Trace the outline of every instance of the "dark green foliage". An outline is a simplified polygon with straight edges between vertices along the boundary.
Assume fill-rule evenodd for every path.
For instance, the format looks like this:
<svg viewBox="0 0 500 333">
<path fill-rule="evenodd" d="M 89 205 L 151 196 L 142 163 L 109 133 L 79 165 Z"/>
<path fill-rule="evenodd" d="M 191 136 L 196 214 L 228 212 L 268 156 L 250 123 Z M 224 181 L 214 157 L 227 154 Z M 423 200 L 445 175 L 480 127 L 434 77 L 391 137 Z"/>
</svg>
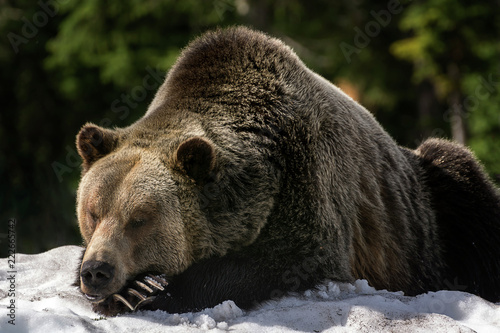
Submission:
<svg viewBox="0 0 500 333">
<path fill-rule="evenodd" d="M 350 82 L 357 90 L 360 102 L 371 110 L 398 142 L 413 148 L 429 135 L 450 137 L 451 133 L 449 112 L 453 98 L 467 108 L 463 116 L 467 141 L 491 175 L 500 174 L 500 131 L 499 94 L 500 70 L 498 66 L 500 21 L 499 2 L 461 2 L 438 0 L 423 2 L 366 1 L 342 2 L 315 0 L 271 1 L 267 0 L 163 1 L 32 1 L 2 1 L 0 5 L 0 92 L 3 102 L 0 114 L 0 222 L 0 257 L 5 257 L 7 221 L 11 216 L 17 219 L 18 251 L 28 253 L 43 251 L 58 245 L 80 242 L 74 211 L 75 190 L 80 170 L 75 144 L 76 133 L 88 121 L 107 127 L 122 127 L 130 124 L 144 113 L 164 75 L 187 43 L 205 30 L 220 26 L 246 24 L 284 39 L 308 65 L 334 83 Z M 457 65 L 459 76 L 448 72 L 452 64 Z"/>
</svg>

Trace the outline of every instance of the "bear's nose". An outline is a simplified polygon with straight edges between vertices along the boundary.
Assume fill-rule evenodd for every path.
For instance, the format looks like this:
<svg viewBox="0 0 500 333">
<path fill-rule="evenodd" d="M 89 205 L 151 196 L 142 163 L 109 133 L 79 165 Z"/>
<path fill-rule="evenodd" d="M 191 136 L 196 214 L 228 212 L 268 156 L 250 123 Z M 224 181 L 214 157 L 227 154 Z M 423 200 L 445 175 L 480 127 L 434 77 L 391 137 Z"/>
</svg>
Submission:
<svg viewBox="0 0 500 333">
<path fill-rule="evenodd" d="M 113 278 L 114 274 L 114 267 L 109 264 L 105 262 L 90 260 L 83 263 L 81 270 L 81 279 L 85 286 L 91 288 L 96 291 L 105 288 Z"/>
</svg>

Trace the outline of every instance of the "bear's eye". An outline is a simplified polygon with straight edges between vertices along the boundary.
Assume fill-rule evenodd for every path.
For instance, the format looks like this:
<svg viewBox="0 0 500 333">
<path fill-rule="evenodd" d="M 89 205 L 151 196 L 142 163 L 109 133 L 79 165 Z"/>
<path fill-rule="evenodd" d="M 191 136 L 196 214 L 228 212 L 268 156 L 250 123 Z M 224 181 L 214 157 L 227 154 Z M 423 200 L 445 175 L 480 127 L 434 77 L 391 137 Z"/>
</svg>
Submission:
<svg viewBox="0 0 500 333">
<path fill-rule="evenodd" d="M 134 229 L 140 228 L 141 227 L 146 224 L 146 220 L 144 219 L 134 219 L 130 221 L 129 226 Z"/>
</svg>

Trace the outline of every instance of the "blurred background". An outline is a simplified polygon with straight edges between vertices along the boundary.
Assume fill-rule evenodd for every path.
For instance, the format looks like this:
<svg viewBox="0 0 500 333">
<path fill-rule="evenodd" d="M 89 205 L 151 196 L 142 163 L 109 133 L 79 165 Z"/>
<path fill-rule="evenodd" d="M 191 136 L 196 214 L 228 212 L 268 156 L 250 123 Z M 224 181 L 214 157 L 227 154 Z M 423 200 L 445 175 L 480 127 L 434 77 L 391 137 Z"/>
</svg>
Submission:
<svg viewBox="0 0 500 333">
<path fill-rule="evenodd" d="M 17 252 L 36 253 L 61 245 L 81 243 L 75 215 L 75 194 L 80 174 L 80 161 L 74 145 L 76 134 L 84 123 L 91 122 L 108 127 L 125 127 L 142 116 L 169 68 L 187 43 L 208 29 L 240 24 L 264 31 L 283 40 L 290 45 L 309 67 L 340 87 L 372 112 L 388 131 L 400 144 L 413 148 L 429 136 L 453 139 L 470 146 L 495 182 L 500 182 L 500 7 L 499 0 L 430 0 L 426 1 L 366 0 L 323 1 L 319 0 L 181 0 L 93 0 L 77 1 L 63 0 L 17 1 L 0 0 L 0 94 L 3 102 L 0 108 L 0 257 L 7 257 L 7 231 L 9 218 L 16 218 Z"/>
</svg>

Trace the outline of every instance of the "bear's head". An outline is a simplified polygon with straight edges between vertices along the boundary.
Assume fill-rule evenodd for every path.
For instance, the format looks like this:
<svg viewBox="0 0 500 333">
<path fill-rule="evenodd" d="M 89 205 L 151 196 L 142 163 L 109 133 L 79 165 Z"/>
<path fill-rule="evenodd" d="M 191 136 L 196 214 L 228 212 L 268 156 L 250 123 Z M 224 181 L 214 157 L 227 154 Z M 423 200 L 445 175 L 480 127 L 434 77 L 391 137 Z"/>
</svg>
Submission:
<svg viewBox="0 0 500 333">
<path fill-rule="evenodd" d="M 77 136 L 77 149 L 83 160 L 83 170 L 77 196 L 77 213 L 81 232 L 87 247 L 80 268 L 80 286 L 83 293 L 94 302 L 98 302 L 117 292 L 136 275 L 145 272 L 158 272 L 168 275 L 173 275 L 183 271 L 194 261 L 209 254 L 215 247 L 203 245 L 211 243 L 212 237 L 206 219 L 200 212 L 196 189 L 203 188 L 216 164 L 215 146 L 208 139 L 196 136 L 182 139 L 159 139 L 144 131 L 139 134 L 124 130 L 109 130 L 87 123 Z"/>
</svg>

